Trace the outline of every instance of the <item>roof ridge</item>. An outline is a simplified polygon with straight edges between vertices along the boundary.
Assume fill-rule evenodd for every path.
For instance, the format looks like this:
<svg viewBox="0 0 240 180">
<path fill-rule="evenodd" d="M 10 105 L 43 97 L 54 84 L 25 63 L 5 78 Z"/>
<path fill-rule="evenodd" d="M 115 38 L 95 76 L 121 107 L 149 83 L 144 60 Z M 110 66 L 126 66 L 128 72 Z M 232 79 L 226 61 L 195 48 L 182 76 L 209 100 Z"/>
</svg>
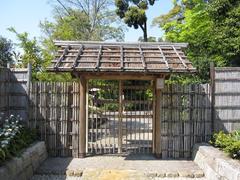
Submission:
<svg viewBox="0 0 240 180">
<path fill-rule="evenodd" d="M 100 41 L 70 41 L 54 40 L 54 44 L 58 46 L 67 45 L 78 45 L 82 44 L 95 45 L 109 45 L 118 46 L 122 45 L 131 46 L 135 45 L 137 46 L 141 45 L 152 46 L 160 46 L 158 45 L 167 46 L 176 46 L 180 47 L 185 48 L 188 46 L 188 43 L 183 43 L 165 42 L 118 42 Z"/>
</svg>

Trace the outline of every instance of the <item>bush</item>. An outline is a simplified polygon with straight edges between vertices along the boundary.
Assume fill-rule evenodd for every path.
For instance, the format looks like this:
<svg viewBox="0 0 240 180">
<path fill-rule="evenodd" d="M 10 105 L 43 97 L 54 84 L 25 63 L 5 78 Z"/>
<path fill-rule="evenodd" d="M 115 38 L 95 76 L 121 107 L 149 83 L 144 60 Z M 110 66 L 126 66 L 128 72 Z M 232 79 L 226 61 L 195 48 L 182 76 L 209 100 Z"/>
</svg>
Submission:
<svg viewBox="0 0 240 180">
<path fill-rule="evenodd" d="M 35 140 L 36 140 L 36 132 L 27 128 L 22 125 L 22 120 L 19 116 L 15 116 L 11 115 L 9 118 L 5 119 L 3 123 L 0 128 L 0 164 L 2 164 L 5 160 L 17 155 L 19 155 L 22 149 L 26 147 L 30 144 Z"/>
<path fill-rule="evenodd" d="M 215 133 L 213 136 L 213 138 L 210 142 L 212 145 L 221 149 L 225 152 L 229 154 L 232 158 L 236 159 L 240 159 L 240 130 L 229 133 L 225 133 L 221 131 L 219 133 Z"/>
</svg>

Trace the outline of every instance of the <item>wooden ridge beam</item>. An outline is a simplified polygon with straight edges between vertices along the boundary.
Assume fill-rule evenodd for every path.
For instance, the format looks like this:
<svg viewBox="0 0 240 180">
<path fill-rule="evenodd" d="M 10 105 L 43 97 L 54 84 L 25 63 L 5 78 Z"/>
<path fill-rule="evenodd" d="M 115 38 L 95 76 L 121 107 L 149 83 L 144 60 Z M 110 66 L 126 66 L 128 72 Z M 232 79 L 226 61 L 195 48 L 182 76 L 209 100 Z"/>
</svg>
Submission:
<svg viewBox="0 0 240 180">
<path fill-rule="evenodd" d="M 63 54 L 61 55 L 54 67 L 56 69 L 57 69 L 59 65 L 64 58 L 66 54 L 67 54 L 69 49 L 70 49 L 70 45 L 68 45 L 64 50 Z"/>
<path fill-rule="evenodd" d="M 120 45 L 127 46 L 136 46 L 141 45 L 150 47 L 153 46 L 161 45 L 162 46 L 175 46 L 181 48 L 186 48 L 188 45 L 188 43 L 180 43 L 162 42 L 110 42 L 92 41 L 59 41 L 55 40 L 54 43 L 56 46 L 60 46 L 69 45 L 67 44 L 78 46 L 79 44 L 94 45 L 118 46 Z"/>
</svg>

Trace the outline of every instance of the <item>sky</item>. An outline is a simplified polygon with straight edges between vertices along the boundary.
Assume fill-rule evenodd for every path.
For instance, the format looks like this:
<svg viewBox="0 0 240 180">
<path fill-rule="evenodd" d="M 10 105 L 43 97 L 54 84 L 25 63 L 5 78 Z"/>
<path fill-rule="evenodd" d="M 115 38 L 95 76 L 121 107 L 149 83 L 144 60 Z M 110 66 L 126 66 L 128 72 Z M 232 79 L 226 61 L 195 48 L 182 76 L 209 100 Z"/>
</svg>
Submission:
<svg viewBox="0 0 240 180">
<path fill-rule="evenodd" d="M 0 19 L 0 35 L 11 40 L 15 43 L 16 39 L 15 35 L 7 30 L 10 26 L 15 28 L 17 32 L 28 32 L 30 35 L 30 37 L 41 37 L 41 31 L 39 27 L 39 22 L 45 19 L 49 19 L 47 20 L 53 21 L 52 16 L 52 6 L 49 0 L 2 0 L 1 4 Z M 166 13 L 171 9 L 172 5 L 172 0 L 157 0 L 155 4 L 149 8 L 147 12 L 148 22 L 148 36 L 161 37 L 163 33 L 160 28 L 151 26 L 151 21 L 152 23 L 153 18 Z M 128 28 L 128 30 L 125 34 L 125 41 L 132 42 L 137 41 L 140 36 L 142 36 L 142 30 L 140 29 L 136 30 L 132 28 Z"/>
</svg>

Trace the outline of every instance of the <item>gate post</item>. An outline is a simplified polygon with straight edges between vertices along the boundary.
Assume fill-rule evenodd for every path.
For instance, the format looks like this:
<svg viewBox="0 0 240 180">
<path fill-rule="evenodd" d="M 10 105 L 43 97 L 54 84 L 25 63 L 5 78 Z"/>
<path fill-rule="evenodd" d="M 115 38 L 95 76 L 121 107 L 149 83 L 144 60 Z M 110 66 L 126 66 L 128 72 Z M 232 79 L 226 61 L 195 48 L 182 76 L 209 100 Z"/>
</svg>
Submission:
<svg viewBox="0 0 240 180">
<path fill-rule="evenodd" d="M 80 76 L 80 115 L 79 132 L 79 158 L 84 158 L 86 155 L 86 81 L 85 77 Z"/>
<path fill-rule="evenodd" d="M 161 146 L 161 100 L 162 94 L 161 89 L 163 89 L 164 83 L 164 79 L 157 79 L 155 84 L 156 94 L 156 101 L 155 106 L 156 104 L 155 113 L 155 154 L 157 158 L 161 158 L 162 157 Z"/>
<path fill-rule="evenodd" d="M 122 152 L 122 134 L 123 136 L 122 129 L 122 119 L 123 107 L 122 102 L 123 104 L 123 95 L 122 84 L 122 80 L 119 80 L 119 122 L 118 124 L 119 128 L 118 126 L 119 131 L 118 136 L 119 134 L 118 141 L 118 153 L 121 154 Z"/>
</svg>

